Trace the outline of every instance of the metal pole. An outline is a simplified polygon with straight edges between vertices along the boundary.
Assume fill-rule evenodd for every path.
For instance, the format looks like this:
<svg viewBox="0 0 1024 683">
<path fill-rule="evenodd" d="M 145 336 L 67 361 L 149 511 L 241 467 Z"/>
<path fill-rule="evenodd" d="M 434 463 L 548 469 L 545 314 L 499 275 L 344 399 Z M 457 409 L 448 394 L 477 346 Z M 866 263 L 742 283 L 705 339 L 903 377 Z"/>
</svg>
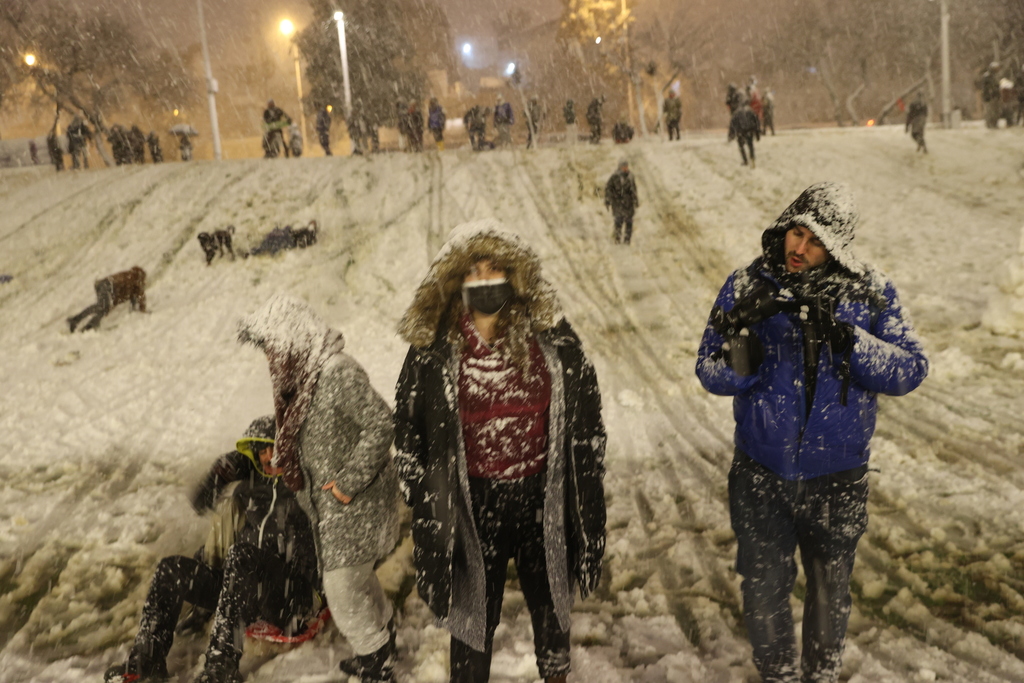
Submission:
<svg viewBox="0 0 1024 683">
<path fill-rule="evenodd" d="M 222 152 L 216 106 L 216 93 L 218 88 L 216 80 L 213 78 L 205 29 L 205 24 L 203 14 L 203 0 L 197 0 L 197 4 L 202 48 L 204 58 L 211 126 L 214 148 L 214 156 L 216 160 L 222 160 Z"/>
<path fill-rule="evenodd" d="M 303 95 L 301 77 L 300 61 L 298 47 L 295 45 L 295 66 L 297 87 L 299 108 L 300 130 L 304 141 L 308 140 L 306 133 L 306 123 L 303 104 Z"/>
<path fill-rule="evenodd" d="M 345 115 L 347 120 L 351 113 L 352 108 L 348 61 L 343 12 L 337 11 L 334 16 L 337 23 L 342 66 L 342 70 L 345 98 Z"/>
<path fill-rule="evenodd" d="M 941 48 L 942 108 L 942 120 L 944 128 L 950 128 L 952 124 L 951 109 L 951 86 L 949 40 L 949 21 L 948 0 L 941 0 L 940 6 L 941 18 Z"/>
</svg>

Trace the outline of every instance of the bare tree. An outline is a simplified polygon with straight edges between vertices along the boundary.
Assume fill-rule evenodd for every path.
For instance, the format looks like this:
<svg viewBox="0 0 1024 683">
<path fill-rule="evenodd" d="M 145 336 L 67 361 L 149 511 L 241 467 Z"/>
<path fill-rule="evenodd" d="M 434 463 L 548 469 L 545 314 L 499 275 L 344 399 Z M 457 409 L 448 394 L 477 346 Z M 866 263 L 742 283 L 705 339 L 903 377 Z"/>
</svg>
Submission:
<svg viewBox="0 0 1024 683">
<path fill-rule="evenodd" d="M 5 0 L 0 5 L 0 28 L 12 37 L 13 46 L 0 53 L 8 67 L 21 60 L 23 54 L 32 53 L 37 60 L 28 72 L 42 94 L 56 105 L 57 109 L 79 113 L 90 122 L 101 135 L 96 136 L 97 147 L 107 166 L 113 163 L 101 141 L 107 135 L 106 112 L 125 107 L 132 99 L 139 99 L 168 109 L 196 98 L 196 82 L 177 55 L 159 49 L 141 40 L 125 20 L 103 11 L 70 8 L 57 0 Z"/>
</svg>

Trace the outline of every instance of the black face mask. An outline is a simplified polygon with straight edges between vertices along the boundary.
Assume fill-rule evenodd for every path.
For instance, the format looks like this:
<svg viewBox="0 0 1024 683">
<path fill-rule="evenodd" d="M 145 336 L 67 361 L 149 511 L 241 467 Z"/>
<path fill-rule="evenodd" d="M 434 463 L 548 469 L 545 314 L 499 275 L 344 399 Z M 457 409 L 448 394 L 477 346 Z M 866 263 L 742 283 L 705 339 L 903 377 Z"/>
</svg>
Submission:
<svg viewBox="0 0 1024 683">
<path fill-rule="evenodd" d="M 512 297 L 514 293 L 512 286 L 505 279 L 499 280 L 479 281 L 464 284 L 462 290 L 464 304 L 471 309 L 486 315 L 492 315 L 500 311 Z"/>
</svg>

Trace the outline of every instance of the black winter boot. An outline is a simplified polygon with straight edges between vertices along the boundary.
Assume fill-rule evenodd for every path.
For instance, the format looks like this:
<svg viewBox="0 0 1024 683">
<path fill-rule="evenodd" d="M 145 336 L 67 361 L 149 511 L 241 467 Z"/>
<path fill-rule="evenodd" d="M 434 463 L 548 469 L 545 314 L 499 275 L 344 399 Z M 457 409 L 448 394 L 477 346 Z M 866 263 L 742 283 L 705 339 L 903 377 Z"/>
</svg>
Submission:
<svg viewBox="0 0 1024 683">
<path fill-rule="evenodd" d="M 343 673 L 360 678 L 362 683 L 394 683 L 394 668 L 397 653 L 396 646 L 396 628 L 392 617 L 387 626 L 389 637 L 388 642 L 376 651 L 367 655 L 358 655 L 346 660 L 341 661 L 339 667 Z"/>
<path fill-rule="evenodd" d="M 238 669 L 240 656 L 225 656 L 211 657 L 208 651 L 206 662 L 202 671 L 193 681 L 193 683 L 243 683 L 243 678 Z"/>
<path fill-rule="evenodd" d="M 165 661 L 157 661 L 139 653 L 133 649 L 124 663 L 112 666 L 105 672 L 104 683 L 138 683 L 164 681 L 169 679 Z"/>
</svg>

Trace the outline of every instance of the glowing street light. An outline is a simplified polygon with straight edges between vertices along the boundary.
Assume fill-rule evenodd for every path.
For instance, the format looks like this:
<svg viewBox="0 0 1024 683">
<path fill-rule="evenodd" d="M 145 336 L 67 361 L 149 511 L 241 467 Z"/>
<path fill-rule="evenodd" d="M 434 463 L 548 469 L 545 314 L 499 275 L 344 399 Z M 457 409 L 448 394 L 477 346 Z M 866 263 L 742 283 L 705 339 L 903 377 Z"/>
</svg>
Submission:
<svg viewBox="0 0 1024 683">
<path fill-rule="evenodd" d="M 347 121 L 351 113 L 351 95 L 349 77 L 348 59 L 345 32 L 344 14 L 340 11 L 336 11 L 333 16 L 338 28 L 340 50 L 341 56 L 343 81 L 345 96 L 345 116 Z"/>
<path fill-rule="evenodd" d="M 510 62 L 507 66 L 505 70 L 505 76 L 511 76 L 515 73 L 516 69 L 516 65 L 514 62 Z"/>
<path fill-rule="evenodd" d="M 24 57 L 24 62 L 29 66 L 34 66 L 36 63 L 36 59 L 35 55 L 31 54 L 26 54 Z"/>
<path fill-rule="evenodd" d="M 472 46 L 469 42 L 462 44 L 462 52 L 464 56 L 470 56 L 472 52 Z"/>
<path fill-rule="evenodd" d="M 600 44 L 602 41 L 602 37 L 598 36 L 595 40 L 595 44 Z"/>
<path fill-rule="evenodd" d="M 295 49 L 295 70 L 297 87 L 300 127 L 302 138 L 306 140 L 306 129 L 303 102 L 303 97 L 301 77 L 300 57 L 298 47 L 294 45 Z M 278 26 L 282 34 L 289 38 L 295 33 L 296 29 L 292 21 L 288 19 L 283 19 Z"/>
</svg>

